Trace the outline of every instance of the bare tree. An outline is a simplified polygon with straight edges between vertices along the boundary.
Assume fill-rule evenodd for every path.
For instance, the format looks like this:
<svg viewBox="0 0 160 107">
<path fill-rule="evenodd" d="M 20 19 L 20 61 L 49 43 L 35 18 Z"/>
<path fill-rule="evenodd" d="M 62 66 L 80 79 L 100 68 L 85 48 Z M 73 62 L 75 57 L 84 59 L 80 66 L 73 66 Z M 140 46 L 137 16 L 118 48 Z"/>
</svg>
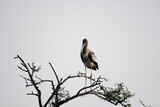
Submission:
<svg viewBox="0 0 160 107">
<path fill-rule="evenodd" d="M 27 93 L 27 95 L 32 95 L 37 97 L 38 99 L 38 101 L 39 107 L 59 107 L 67 102 L 71 101 L 72 100 L 81 96 L 90 95 L 94 95 L 97 97 L 115 105 L 115 106 L 119 104 L 123 106 L 124 107 L 130 107 L 131 105 L 128 99 L 135 95 L 131 93 L 128 89 L 124 87 L 123 83 L 117 84 L 116 85 L 114 88 L 108 87 L 103 86 L 102 83 L 107 81 L 107 79 L 103 78 L 100 75 L 97 79 L 93 79 L 89 77 L 87 77 L 88 80 L 92 79 L 93 83 L 91 85 L 84 87 L 83 87 L 77 91 L 74 95 L 70 96 L 69 91 L 64 88 L 63 84 L 67 81 L 71 79 L 85 78 L 85 74 L 80 72 L 77 73 L 79 74 L 74 75 L 70 75 L 67 77 L 63 79 L 58 76 L 51 63 L 49 63 L 50 66 L 54 74 L 57 81 L 57 83 L 53 82 L 53 80 L 46 80 L 42 79 L 35 74 L 35 72 L 39 72 L 41 68 L 41 66 L 37 67 L 34 63 L 30 64 L 31 63 L 26 63 L 18 54 L 17 56 L 13 58 L 18 59 L 21 61 L 21 66 L 17 66 L 20 70 L 28 74 L 27 78 L 21 75 L 20 75 L 25 81 L 26 83 L 26 87 L 34 87 L 34 88 L 36 92 Z M 38 87 L 40 87 L 42 83 L 50 83 L 52 87 L 52 92 L 48 99 L 46 100 L 44 104 L 42 104 L 42 92 L 40 88 Z M 89 88 L 93 88 L 90 90 L 85 92 L 84 90 L 89 89 Z"/>
</svg>

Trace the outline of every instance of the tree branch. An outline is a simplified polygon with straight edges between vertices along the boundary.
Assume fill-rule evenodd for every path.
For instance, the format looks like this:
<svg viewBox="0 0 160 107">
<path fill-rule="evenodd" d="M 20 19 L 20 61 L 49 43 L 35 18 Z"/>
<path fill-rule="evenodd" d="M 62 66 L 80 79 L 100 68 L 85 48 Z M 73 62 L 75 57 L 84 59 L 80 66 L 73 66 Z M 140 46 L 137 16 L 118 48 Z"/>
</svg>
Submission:
<svg viewBox="0 0 160 107">
<path fill-rule="evenodd" d="M 59 102 L 58 104 L 61 105 L 69 101 L 78 97 L 90 94 L 93 94 L 94 90 L 98 88 L 99 87 L 96 87 L 94 86 L 99 86 L 97 85 L 101 84 L 102 81 L 100 81 L 101 76 L 99 76 L 99 78 L 89 86 L 81 88 L 77 93 L 78 94 L 76 94 L 69 98 Z M 94 87 L 95 87 L 94 89 L 92 90 L 81 93 L 83 90 L 90 88 Z M 72 76 L 72 78 L 78 77 L 80 76 Z M 69 77 L 68 79 L 70 79 Z M 82 77 L 83 77 L 83 76 L 82 75 Z M 84 75 L 84 77 L 85 77 L 85 76 Z"/>
<path fill-rule="evenodd" d="M 38 92 L 37 94 L 33 93 L 33 90 L 32 93 L 27 93 L 27 95 L 34 95 L 38 97 Z"/>
<path fill-rule="evenodd" d="M 143 106 L 144 107 L 152 107 L 150 106 L 146 106 L 140 99 L 139 101 Z"/>
<path fill-rule="evenodd" d="M 23 77 L 25 76 L 19 75 L 25 80 L 26 84 L 26 87 L 32 86 L 35 88 L 36 92 L 35 94 L 33 91 L 31 93 L 27 93 L 27 95 L 33 95 L 38 97 L 39 107 L 47 107 L 49 105 L 55 107 L 59 107 L 67 102 L 72 100 L 81 96 L 88 95 L 94 95 L 98 97 L 115 105 L 121 104 L 124 107 L 128 107 L 132 106 L 128 103 L 128 99 L 134 95 L 129 92 L 127 88 L 124 88 L 124 86 L 122 83 L 118 84 L 115 85 L 118 86 L 114 88 L 106 87 L 105 87 L 102 85 L 103 81 L 107 81 L 107 79 L 100 76 L 96 79 L 92 79 L 91 77 L 87 77 L 87 79 L 91 80 L 94 82 L 90 85 L 85 87 L 80 88 L 75 94 L 70 97 L 69 92 L 69 91 L 65 89 L 62 85 L 66 82 L 71 79 L 84 78 L 86 77 L 86 74 L 80 72 L 79 71 L 77 75 L 71 75 L 67 76 L 64 80 L 60 79 L 59 78 L 51 63 L 49 63 L 50 66 L 56 78 L 57 82 L 57 84 L 54 84 L 53 80 L 42 79 L 34 74 L 34 73 L 39 71 L 41 68 L 41 66 L 40 65 L 37 69 L 33 62 L 30 66 L 29 62 L 27 65 L 24 61 L 18 54 L 17 56 L 13 58 L 18 59 L 22 62 L 20 63 L 22 66 L 23 67 L 17 66 L 21 71 L 22 71 L 26 72 L 28 75 L 28 77 Z M 43 83 L 51 83 L 52 87 L 52 93 L 44 104 L 44 106 L 42 104 L 42 100 L 41 95 L 42 93 L 38 86 L 42 85 L 40 84 Z M 94 88 L 89 91 L 83 91 L 90 88 Z"/>
<path fill-rule="evenodd" d="M 22 67 L 23 65 L 26 70 L 26 72 L 27 72 L 31 82 L 36 90 L 38 94 L 37 94 L 39 105 L 41 107 L 42 107 L 41 94 L 41 92 L 37 86 L 33 78 L 32 77 L 32 76 L 28 67 L 22 58 L 18 55 L 16 55 L 18 56 L 13 58 L 17 58 L 20 59 Z M 21 69 L 18 67 L 21 71 L 23 69 Z M 25 78 L 25 80 L 26 80 L 26 79 Z"/>
<path fill-rule="evenodd" d="M 52 70 L 54 73 L 56 77 L 58 84 L 60 84 L 59 78 L 58 77 L 51 63 L 48 64 L 51 66 Z"/>
<path fill-rule="evenodd" d="M 83 75 L 83 74 L 79 72 L 77 75 L 72 75 L 71 77 L 71 75 L 65 78 L 61 83 L 61 85 L 65 83 L 67 80 L 78 77 L 84 77 L 85 79 L 85 75 Z M 92 79 L 89 77 L 86 78 L 93 80 L 91 81 L 95 81 L 96 80 L 92 78 Z"/>
<path fill-rule="evenodd" d="M 57 84 L 58 83 L 55 89 L 53 86 L 53 89 L 52 87 L 53 91 L 48 99 L 44 105 L 44 107 L 46 107 L 47 106 L 54 96 L 56 96 L 56 97 L 55 101 L 56 99 L 56 104 L 54 103 L 55 106 L 58 102 L 58 93 L 60 86 L 60 81 L 56 72 L 53 67 L 51 63 L 49 63 L 50 67 L 51 67 L 54 74 L 57 80 Z"/>
</svg>

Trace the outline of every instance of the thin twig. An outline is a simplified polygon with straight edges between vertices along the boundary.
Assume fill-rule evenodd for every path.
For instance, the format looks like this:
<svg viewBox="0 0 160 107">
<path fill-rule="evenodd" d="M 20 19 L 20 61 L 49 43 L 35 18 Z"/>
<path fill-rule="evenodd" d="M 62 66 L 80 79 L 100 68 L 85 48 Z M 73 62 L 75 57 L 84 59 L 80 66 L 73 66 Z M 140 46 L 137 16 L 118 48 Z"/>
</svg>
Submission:
<svg viewBox="0 0 160 107">
<path fill-rule="evenodd" d="M 27 93 L 27 95 L 33 95 L 38 96 L 38 92 L 37 94 L 33 93 L 33 90 L 32 93 Z"/>
<path fill-rule="evenodd" d="M 78 75 L 72 75 L 71 77 L 71 75 L 65 78 L 61 83 L 61 85 L 65 83 L 68 79 L 79 77 L 85 77 L 85 75 L 81 75 L 77 74 Z M 93 81 L 94 81 L 96 80 L 92 78 L 92 82 Z M 86 78 L 91 79 L 90 77 L 88 77 Z"/>
<path fill-rule="evenodd" d="M 56 77 L 58 84 L 60 84 L 59 78 L 58 77 L 51 63 L 48 64 L 51 66 L 51 67 Z"/>
<path fill-rule="evenodd" d="M 36 78 L 40 80 L 39 82 L 36 82 L 36 84 L 40 84 L 46 82 L 50 82 L 53 87 L 54 87 L 54 84 L 52 80 L 44 80 L 35 75 Z"/>
<path fill-rule="evenodd" d="M 17 67 L 21 70 L 25 72 L 27 72 L 27 70 L 26 70 L 21 67 L 17 65 Z"/>
</svg>

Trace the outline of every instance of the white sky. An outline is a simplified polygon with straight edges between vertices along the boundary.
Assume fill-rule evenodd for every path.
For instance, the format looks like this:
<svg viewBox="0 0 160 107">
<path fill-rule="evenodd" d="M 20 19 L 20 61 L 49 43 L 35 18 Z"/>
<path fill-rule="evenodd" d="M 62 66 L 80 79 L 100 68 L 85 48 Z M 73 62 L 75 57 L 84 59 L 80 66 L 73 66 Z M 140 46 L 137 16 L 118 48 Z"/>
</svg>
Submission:
<svg viewBox="0 0 160 107">
<path fill-rule="evenodd" d="M 150 105 L 154 107 L 159 107 L 160 85 L 159 83 L 160 79 L 160 21 L 160 0 L 56 0 L 0 0 L 0 45 L 1 53 L 0 58 L 1 72 L 0 85 L 1 83 L 0 94 L 0 107 L 8 107 L 12 106 L 17 107 L 38 107 L 37 99 L 33 96 L 25 95 L 33 89 L 25 88 L 25 81 L 18 75 L 26 75 L 15 67 L 20 63 L 12 58 L 18 54 L 27 62 L 34 62 L 38 65 L 43 66 L 39 76 L 45 79 L 52 79 L 53 75 L 48 62 L 52 62 L 53 65 L 60 77 L 64 78 L 71 74 L 75 74 L 79 71 L 84 72 L 84 67 L 80 58 L 80 50 L 83 38 L 87 38 L 89 42 L 89 46 L 96 54 L 98 61 L 100 70 L 92 73 L 95 78 L 101 75 L 109 80 L 106 86 L 113 86 L 114 84 L 123 82 L 136 96 L 132 98 L 131 102 L 133 107 L 142 107 L 138 100 L 142 100 L 146 105 Z M 100 107 L 115 107 L 109 103 L 92 96 L 87 96 L 71 101 L 61 107 L 86 107 L 98 105 Z M 80 79 L 80 81 L 70 81 L 66 84 L 66 88 L 72 91 L 71 94 L 84 85 L 84 79 Z M 50 94 L 49 85 L 42 89 L 45 91 L 44 100 Z"/>
</svg>

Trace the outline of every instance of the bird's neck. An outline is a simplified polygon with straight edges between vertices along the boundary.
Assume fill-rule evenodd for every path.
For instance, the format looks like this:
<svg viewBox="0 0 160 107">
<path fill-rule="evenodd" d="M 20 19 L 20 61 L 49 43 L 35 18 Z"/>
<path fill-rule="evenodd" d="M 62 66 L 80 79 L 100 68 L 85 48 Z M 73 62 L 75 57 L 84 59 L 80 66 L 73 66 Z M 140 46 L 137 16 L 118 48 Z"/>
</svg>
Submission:
<svg viewBox="0 0 160 107">
<path fill-rule="evenodd" d="M 85 45 L 83 49 L 83 53 L 86 54 L 87 52 L 87 45 Z"/>
</svg>

